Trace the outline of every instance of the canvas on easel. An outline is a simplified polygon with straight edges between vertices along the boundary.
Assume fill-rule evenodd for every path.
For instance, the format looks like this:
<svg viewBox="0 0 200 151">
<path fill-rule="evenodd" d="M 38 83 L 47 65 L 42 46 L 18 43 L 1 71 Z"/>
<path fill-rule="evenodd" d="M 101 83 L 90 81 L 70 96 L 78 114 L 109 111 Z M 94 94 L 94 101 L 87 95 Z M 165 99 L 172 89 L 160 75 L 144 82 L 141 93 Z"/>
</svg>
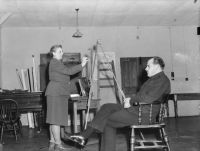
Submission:
<svg viewBox="0 0 200 151">
<path fill-rule="evenodd" d="M 98 52 L 98 61 L 103 64 L 101 66 L 100 65 L 98 70 L 101 68 L 111 69 L 110 61 L 111 63 L 113 60 L 115 65 L 115 52 Z M 112 77 L 113 75 L 113 73 L 106 71 L 102 72 L 99 73 L 99 78 L 101 78 Z"/>
<path fill-rule="evenodd" d="M 90 89 L 90 87 L 89 80 L 85 77 L 83 77 L 78 80 L 79 82 L 81 96 L 87 96 L 88 97 Z"/>
</svg>

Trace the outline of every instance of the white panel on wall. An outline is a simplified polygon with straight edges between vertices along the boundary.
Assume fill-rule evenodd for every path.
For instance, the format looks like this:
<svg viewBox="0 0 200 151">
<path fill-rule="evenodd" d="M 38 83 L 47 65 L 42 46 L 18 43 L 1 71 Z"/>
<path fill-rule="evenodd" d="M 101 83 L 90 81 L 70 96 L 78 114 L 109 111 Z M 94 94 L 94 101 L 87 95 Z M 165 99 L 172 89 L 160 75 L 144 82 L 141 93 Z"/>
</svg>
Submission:
<svg viewBox="0 0 200 151">
<path fill-rule="evenodd" d="M 187 101 L 183 100 L 185 101 L 178 101 L 178 115 L 179 117 L 184 116 L 199 116 L 200 114 L 200 100 L 187 100 L 189 101 L 185 100 Z M 175 117 L 174 105 L 173 101 L 169 101 L 168 103 L 169 107 L 169 117 Z"/>
<path fill-rule="evenodd" d="M 174 105 L 173 101 L 169 101 L 168 104 L 169 113 L 169 117 L 175 117 L 174 106 Z"/>
<path fill-rule="evenodd" d="M 1 35 L 2 31 L 2 29 L 0 26 L 0 88 L 2 88 L 2 33 Z"/>
<path fill-rule="evenodd" d="M 199 65 L 200 59 L 199 54 L 198 41 L 198 37 L 196 34 L 196 29 L 192 30 L 191 29 L 190 27 L 173 27 L 172 30 L 172 42 L 173 62 L 174 71 L 175 77 L 173 82 L 172 80 L 172 92 L 199 92 L 199 70 L 200 72 Z M 186 78 L 190 79 L 187 81 L 184 79 Z"/>
<path fill-rule="evenodd" d="M 181 116 L 195 116 L 200 115 L 200 100 L 190 100 L 188 101 L 178 101 L 178 115 Z"/>
</svg>

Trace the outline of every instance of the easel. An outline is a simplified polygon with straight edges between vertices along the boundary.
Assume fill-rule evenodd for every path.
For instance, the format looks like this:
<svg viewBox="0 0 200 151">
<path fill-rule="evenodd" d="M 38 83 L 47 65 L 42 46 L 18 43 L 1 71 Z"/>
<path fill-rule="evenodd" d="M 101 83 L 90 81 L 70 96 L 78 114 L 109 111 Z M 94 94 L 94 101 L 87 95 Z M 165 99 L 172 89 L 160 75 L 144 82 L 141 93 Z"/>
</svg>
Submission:
<svg viewBox="0 0 200 151">
<path fill-rule="evenodd" d="M 93 77 L 94 79 L 94 75 L 95 63 L 97 63 L 97 51 L 98 43 L 92 48 L 94 49 L 91 49 L 90 59 L 91 63 L 90 70 L 91 68 L 89 78 L 90 83 L 90 87 L 88 100 L 87 105 L 87 109 L 84 128 L 85 129 L 87 128 L 88 116 L 89 118 L 90 105 L 93 95 L 93 90 L 95 89 L 95 85 L 94 85 L 95 83 Z"/>
<path fill-rule="evenodd" d="M 94 94 L 93 95 L 93 91 L 95 88 L 94 75 L 95 65 L 98 65 L 98 47 L 101 47 L 101 49 L 103 53 L 105 58 L 107 59 L 100 42 L 99 43 L 98 39 L 96 44 L 91 51 L 91 70 L 89 78 L 90 82 L 90 88 L 88 100 L 87 105 L 87 109 L 84 128 L 85 130 L 87 127 L 88 118 L 90 109 L 90 104 Z M 123 100 L 125 99 L 125 95 L 122 90 L 118 83 L 115 75 L 111 69 L 115 67 L 111 66 L 114 64 L 110 65 L 110 67 L 109 67 L 113 77 L 115 88 L 115 89 L 121 93 L 122 97 Z M 100 97 L 99 92 L 97 93 L 97 97 L 99 97 Z M 122 105 L 123 103 L 123 101 L 121 101 L 120 102 Z M 97 80 L 99 80 L 98 78 Z M 97 98 L 99 99 L 101 98 Z"/>
</svg>

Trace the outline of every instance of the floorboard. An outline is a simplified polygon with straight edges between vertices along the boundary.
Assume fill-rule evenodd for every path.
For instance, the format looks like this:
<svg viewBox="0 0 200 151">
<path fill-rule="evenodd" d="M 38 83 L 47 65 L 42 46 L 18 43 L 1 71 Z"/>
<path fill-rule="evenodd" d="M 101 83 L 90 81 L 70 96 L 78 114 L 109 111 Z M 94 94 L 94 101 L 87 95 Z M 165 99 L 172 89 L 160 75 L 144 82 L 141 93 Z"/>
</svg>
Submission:
<svg viewBox="0 0 200 151">
<path fill-rule="evenodd" d="M 176 119 L 171 117 L 166 119 L 166 131 L 168 135 L 170 143 L 171 151 L 200 151 L 200 116 L 196 116 L 194 117 L 180 117 Z M 31 129 L 25 126 L 23 126 L 22 135 L 20 135 L 18 141 L 15 141 L 15 137 L 9 134 L 8 133 L 4 134 L 4 140 L 3 151 L 47 151 L 48 139 L 48 130 L 45 126 L 39 134 L 36 129 Z M 128 151 L 126 138 L 124 134 L 126 131 L 126 129 L 121 129 L 123 130 L 119 130 L 117 137 L 117 151 Z M 87 150 L 88 151 L 99 151 L 98 137 L 94 135 L 90 140 L 86 148 Z M 69 149 L 66 150 L 68 151 L 77 151 L 79 150 L 70 143 L 68 142 Z"/>
</svg>

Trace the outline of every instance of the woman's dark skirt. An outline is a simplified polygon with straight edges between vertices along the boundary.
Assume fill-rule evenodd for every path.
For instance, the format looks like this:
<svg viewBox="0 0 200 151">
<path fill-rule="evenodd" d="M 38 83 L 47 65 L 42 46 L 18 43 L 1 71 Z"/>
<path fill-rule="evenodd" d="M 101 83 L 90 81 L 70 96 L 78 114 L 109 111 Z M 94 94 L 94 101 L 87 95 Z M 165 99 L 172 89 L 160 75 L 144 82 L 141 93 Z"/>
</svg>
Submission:
<svg viewBox="0 0 200 151">
<path fill-rule="evenodd" d="M 47 96 L 47 114 L 46 123 L 52 124 L 55 125 L 68 126 L 68 101 L 69 97 L 67 96 Z"/>
</svg>

